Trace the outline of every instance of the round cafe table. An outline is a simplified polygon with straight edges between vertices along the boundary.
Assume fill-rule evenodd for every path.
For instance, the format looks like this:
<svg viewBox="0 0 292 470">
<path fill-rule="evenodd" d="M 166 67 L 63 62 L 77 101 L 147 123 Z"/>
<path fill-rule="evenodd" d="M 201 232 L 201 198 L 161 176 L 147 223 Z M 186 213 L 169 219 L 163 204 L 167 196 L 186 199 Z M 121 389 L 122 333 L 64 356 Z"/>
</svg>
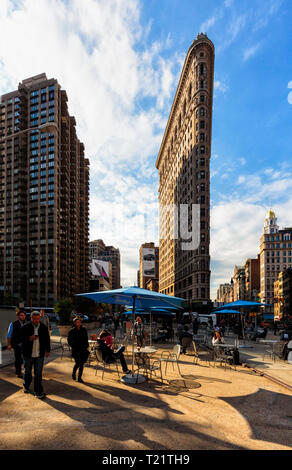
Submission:
<svg viewBox="0 0 292 470">
<path fill-rule="evenodd" d="M 153 354 L 157 351 L 157 349 L 153 347 L 147 347 L 137 348 L 137 347 L 134 349 L 134 353 L 138 353 Z"/>
</svg>

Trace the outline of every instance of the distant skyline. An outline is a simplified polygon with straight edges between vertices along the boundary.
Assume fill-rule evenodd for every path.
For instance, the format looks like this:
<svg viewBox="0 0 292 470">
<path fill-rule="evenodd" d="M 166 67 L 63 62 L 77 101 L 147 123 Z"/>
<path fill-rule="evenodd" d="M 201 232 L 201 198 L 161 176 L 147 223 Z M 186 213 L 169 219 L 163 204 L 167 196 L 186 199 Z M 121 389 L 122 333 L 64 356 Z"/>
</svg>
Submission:
<svg viewBox="0 0 292 470">
<path fill-rule="evenodd" d="M 270 206 L 276 213 L 280 228 L 292 226 L 292 59 L 291 4 L 289 0 L 207 0 L 203 3 L 195 0 L 0 0 L 0 94 L 14 90 L 23 79 L 45 72 L 49 78 L 56 78 L 68 94 L 70 113 L 76 117 L 78 136 L 84 142 L 91 169 L 90 240 L 103 239 L 106 244 L 121 248 L 121 284 L 135 285 L 139 266 L 139 248 L 142 243 L 154 241 L 158 245 L 158 174 L 155 163 L 185 57 L 192 42 L 200 32 L 205 32 L 215 45 L 215 78 L 211 172 L 211 297 L 215 300 L 218 284 L 230 281 L 235 263 L 240 266 L 249 257 L 257 257 L 266 214 Z M 114 230 L 111 224 L 113 217 L 115 221 Z"/>
</svg>

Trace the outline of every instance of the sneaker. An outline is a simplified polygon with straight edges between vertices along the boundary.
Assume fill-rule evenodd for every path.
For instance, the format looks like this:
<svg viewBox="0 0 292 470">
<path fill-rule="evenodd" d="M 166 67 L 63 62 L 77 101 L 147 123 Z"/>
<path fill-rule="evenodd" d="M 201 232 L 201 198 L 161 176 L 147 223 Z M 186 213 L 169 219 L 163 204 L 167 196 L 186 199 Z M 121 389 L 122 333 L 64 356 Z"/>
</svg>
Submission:
<svg viewBox="0 0 292 470">
<path fill-rule="evenodd" d="M 76 380 L 76 376 L 72 374 L 72 378 L 75 382 Z"/>
<path fill-rule="evenodd" d="M 80 383 L 84 384 L 85 382 L 81 379 L 83 378 L 79 378 L 78 381 Z"/>
<path fill-rule="evenodd" d="M 129 370 L 127 370 L 122 372 L 125 374 L 131 374 L 131 371 Z"/>
<path fill-rule="evenodd" d="M 39 399 L 41 399 L 45 398 L 46 394 L 45 396 L 45 393 L 40 393 L 42 394 L 35 394 L 35 397 Z"/>
<path fill-rule="evenodd" d="M 29 389 L 25 388 L 24 389 L 24 393 L 26 394 L 30 393 Z"/>
</svg>

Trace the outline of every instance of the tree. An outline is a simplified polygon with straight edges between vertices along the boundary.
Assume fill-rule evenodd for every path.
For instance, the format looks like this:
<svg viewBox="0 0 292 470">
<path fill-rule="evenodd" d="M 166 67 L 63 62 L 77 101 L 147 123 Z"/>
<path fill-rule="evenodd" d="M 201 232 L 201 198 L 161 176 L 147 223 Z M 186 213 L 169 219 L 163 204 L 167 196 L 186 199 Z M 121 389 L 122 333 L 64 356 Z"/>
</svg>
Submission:
<svg viewBox="0 0 292 470">
<path fill-rule="evenodd" d="M 71 298 L 66 298 L 68 299 L 62 299 L 55 303 L 54 307 L 54 311 L 59 317 L 59 324 L 62 325 L 70 325 L 71 323 L 71 314 L 74 309 L 74 305 Z"/>
</svg>

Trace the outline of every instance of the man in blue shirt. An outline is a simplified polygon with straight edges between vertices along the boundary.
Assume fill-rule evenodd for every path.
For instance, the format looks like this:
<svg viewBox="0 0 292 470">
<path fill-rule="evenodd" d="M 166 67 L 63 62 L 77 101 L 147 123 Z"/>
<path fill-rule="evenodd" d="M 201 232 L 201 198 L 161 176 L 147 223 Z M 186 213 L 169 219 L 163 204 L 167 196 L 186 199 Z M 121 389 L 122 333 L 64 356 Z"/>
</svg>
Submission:
<svg viewBox="0 0 292 470">
<path fill-rule="evenodd" d="M 21 369 L 23 361 L 21 346 L 16 339 L 18 335 L 20 330 L 25 323 L 26 315 L 25 311 L 19 310 L 16 314 L 18 318 L 16 321 L 11 323 L 9 327 L 7 336 L 8 350 L 14 349 L 15 361 L 15 374 L 20 378 L 24 377 L 22 375 Z"/>
</svg>

